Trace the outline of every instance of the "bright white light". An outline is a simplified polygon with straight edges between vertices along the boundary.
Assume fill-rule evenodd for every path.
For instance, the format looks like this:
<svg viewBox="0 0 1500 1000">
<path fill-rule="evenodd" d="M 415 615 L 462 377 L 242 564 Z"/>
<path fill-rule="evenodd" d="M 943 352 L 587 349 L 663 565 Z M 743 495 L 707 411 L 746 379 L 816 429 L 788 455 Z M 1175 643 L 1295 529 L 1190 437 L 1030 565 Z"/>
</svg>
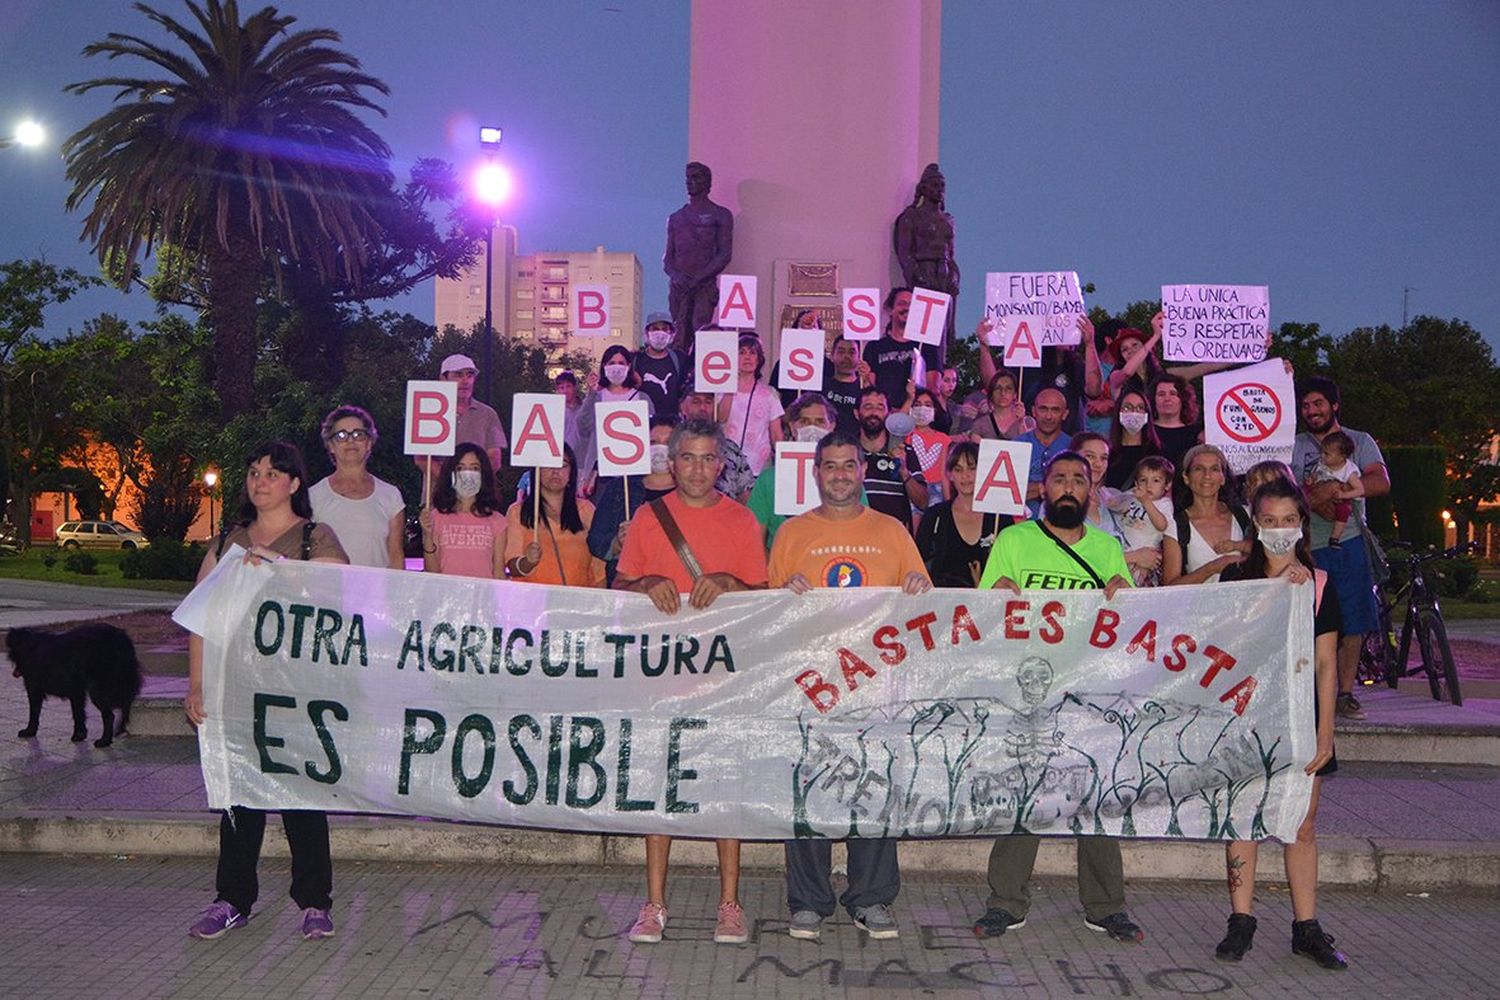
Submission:
<svg viewBox="0 0 1500 1000">
<path fill-rule="evenodd" d="M 479 200 L 488 205 L 497 207 L 507 201 L 512 191 L 513 181 L 510 172 L 500 163 L 489 162 L 479 168 L 474 177 L 475 193 Z"/>
<path fill-rule="evenodd" d="M 480 127 L 480 143 L 484 146 L 494 146 L 499 145 L 502 141 L 502 131 L 501 127 L 487 126 Z"/>
<path fill-rule="evenodd" d="M 210 488 L 215 486 L 218 480 L 218 476 L 216 472 L 212 471 L 204 472 L 203 478 L 204 484 Z"/>
<path fill-rule="evenodd" d="M 35 121 L 28 120 L 20 123 L 16 128 L 15 139 L 20 146 L 33 147 L 42 144 L 46 138 L 45 129 Z"/>
</svg>

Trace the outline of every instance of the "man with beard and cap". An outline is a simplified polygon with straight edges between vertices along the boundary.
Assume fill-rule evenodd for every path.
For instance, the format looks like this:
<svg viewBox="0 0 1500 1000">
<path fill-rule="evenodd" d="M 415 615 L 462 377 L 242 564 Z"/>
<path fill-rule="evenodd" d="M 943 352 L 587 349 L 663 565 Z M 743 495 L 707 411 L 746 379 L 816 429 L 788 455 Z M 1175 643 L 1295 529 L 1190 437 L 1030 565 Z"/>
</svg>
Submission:
<svg viewBox="0 0 1500 1000">
<path fill-rule="evenodd" d="M 1024 590 L 1102 589 L 1107 600 L 1132 582 L 1119 541 L 1087 523 L 1092 474 L 1088 461 L 1076 451 L 1061 451 L 1048 462 L 1040 485 L 1044 505 L 1041 518 L 1017 524 L 998 535 L 979 583 L 980 589 L 1005 589 L 1019 594 Z M 1122 858 L 1118 839 L 1100 836 L 1077 837 L 1080 900 L 1084 906 L 1086 926 L 1121 942 L 1140 942 L 1145 934 L 1125 913 Z M 989 894 L 986 911 L 973 925 L 977 937 L 996 937 L 1024 926 L 1031 898 L 1027 887 L 1034 865 L 1040 838 L 1030 834 L 1013 834 L 997 838 L 988 863 Z"/>
</svg>

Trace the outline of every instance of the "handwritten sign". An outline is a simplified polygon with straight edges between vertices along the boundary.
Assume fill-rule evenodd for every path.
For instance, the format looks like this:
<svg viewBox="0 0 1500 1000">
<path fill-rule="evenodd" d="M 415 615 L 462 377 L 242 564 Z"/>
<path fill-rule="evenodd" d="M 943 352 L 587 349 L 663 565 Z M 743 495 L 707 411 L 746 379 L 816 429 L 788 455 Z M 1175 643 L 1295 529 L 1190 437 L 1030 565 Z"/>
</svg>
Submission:
<svg viewBox="0 0 1500 1000">
<path fill-rule="evenodd" d="M 995 331 L 1006 329 L 1014 330 L 1022 319 L 1027 321 L 1028 332 L 1036 338 L 1036 347 L 1077 345 L 1081 338 L 1077 325 L 1078 318 L 1086 314 L 1080 284 L 1076 271 L 1052 271 L 1048 272 L 991 272 L 986 275 L 985 317 L 995 324 Z M 1003 346 L 998 340 L 991 346 Z"/>
<path fill-rule="evenodd" d="M 1269 341 L 1269 295 L 1267 286 L 1198 285 L 1164 285 L 1161 292 L 1164 315 L 1164 353 L 1167 360 L 1198 362 L 1257 362 L 1265 359 Z"/>
<path fill-rule="evenodd" d="M 917 287 L 912 290 L 912 296 L 905 333 L 907 340 L 923 344 L 937 344 L 941 342 L 946 329 L 947 318 L 953 298 L 948 293 Z"/>
<path fill-rule="evenodd" d="M 515 431 L 511 461 L 513 465 L 540 468 L 557 468 L 564 464 L 565 458 L 562 447 L 565 403 L 562 396 L 550 393 L 518 393 L 513 396 L 512 427 Z"/>
<path fill-rule="evenodd" d="M 781 331 L 779 350 L 778 389 L 821 392 L 823 375 L 823 350 L 824 336 L 822 331 L 788 328 Z"/>
<path fill-rule="evenodd" d="M 609 286 L 602 284 L 581 284 L 572 286 L 569 294 L 574 335 L 582 337 L 603 336 L 608 333 Z"/>
<path fill-rule="evenodd" d="M 457 442 L 457 386 L 454 382 L 435 380 L 413 380 L 407 382 L 404 434 L 404 454 L 450 456 L 454 453 Z"/>
<path fill-rule="evenodd" d="M 1205 440 L 1224 451 L 1235 474 L 1241 474 L 1259 461 L 1274 460 L 1290 463 L 1295 439 L 1294 398 L 1293 380 L 1281 359 L 1271 359 L 1261 363 L 1227 372 L 1204 376 L 1205 422 Z"/>
<path fill-rule="evenodd" d="M 647 475 L 651 472 L 648 403 L 644 398 L 612 402 L 597 402 L 595 412 L 598 475 L 605 476 Z"/>
</svg>

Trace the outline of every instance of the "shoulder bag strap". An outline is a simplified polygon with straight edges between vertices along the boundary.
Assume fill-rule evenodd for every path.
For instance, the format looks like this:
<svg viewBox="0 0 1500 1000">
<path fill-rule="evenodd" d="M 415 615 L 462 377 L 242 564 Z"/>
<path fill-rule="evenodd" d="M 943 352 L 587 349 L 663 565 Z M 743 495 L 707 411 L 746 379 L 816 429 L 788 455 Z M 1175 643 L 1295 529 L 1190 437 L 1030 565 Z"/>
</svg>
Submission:
<svg viewBox="0 0 1500 1000">
<path fill-rule="evenodd" d="M 648 505 L 657 518 L 663 530 L 691 577 L 696 582 L 703 574 L 700 565 L 662 497 L 652 501 Z"/>
<path fill-rule="evenodd" d="M 745 415 L 742 425 L 742 430 L 738 444 L 742 451 L 747 433 L 749 420 L 751 415 L 755 393 L 758 388 L 758 381 L 753 384 L 746 404 Z"/>
<path fill-rule="evenodd" d="M 316 526 L 315 522 L 308 520 L 303 525 L 300 559 L 304 561 L 310 560 L 312 552 L 312 535 Z"/>
<path fill-rule="evenodd" d="M 1052 532 L 1043 521 L 1037 519 L 1036 523 L 1040 530 L 1080 566 L 1087 572 L 1089 576 L 1096 584 L 1099 589 L 1103 590 L 1106 586 L 1105 582 L 1091 566 L 1077 554 L 1075 550 Z"/>
</svg>

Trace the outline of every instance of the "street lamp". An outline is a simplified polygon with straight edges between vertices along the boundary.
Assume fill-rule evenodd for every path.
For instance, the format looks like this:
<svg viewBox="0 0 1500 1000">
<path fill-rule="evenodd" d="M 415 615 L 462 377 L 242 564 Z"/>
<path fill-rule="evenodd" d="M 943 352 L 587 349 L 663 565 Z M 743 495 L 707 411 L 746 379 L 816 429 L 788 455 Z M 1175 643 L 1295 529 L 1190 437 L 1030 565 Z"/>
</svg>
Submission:
<svg viewBox="0 0 1500 1000">
<path fill-rule="evenodd" d="M 33 120 L 24 120 L 16 126 L 14 134 L 9 137 L 0 137 L 0 149 L 15 145 L 30 148 L 40 146 L 46 139 L 46 132 L 42 125 Z"/>
<path fill-rule="evenodd" d="M 203 480 L 207 488 L 209 504 L 209 529 L 208 538 L 212 539 L 215 533 L 214 512 L 214 489 L 218 481 L 218 474 L 211 470 L 204 473 Z"/>
<path fill-rule="evenodd" d="M 480 143 L 486 154 L 486 159 L 474 175 L 474 192 L 477 200 L 490 211 L 485 236 L 485 298 L 484 341 L 482 347 L 482 364 L 484 371 L 484 402 L 492 406 L 493 354 L 492 346 L 494 335 L 492 308 L 493 288 L 493 238 L 499 209 L 509 197 L 513 184 L 510 172 L 494 157 L 500 145 L 502 134 L 501 127 L 483 126 L 480 130 Z"/>
</svg>

